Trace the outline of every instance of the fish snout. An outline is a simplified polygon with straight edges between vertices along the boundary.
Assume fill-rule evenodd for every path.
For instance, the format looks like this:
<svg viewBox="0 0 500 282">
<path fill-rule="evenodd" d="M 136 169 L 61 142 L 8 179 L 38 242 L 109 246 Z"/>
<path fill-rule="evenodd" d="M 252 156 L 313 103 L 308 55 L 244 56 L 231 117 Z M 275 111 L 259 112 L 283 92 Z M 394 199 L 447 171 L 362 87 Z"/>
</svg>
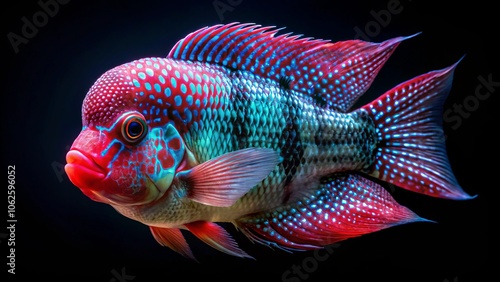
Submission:
<svg viewBox="0 0 500 282">
<path fill-rule="evenodd" d="M 66 161 L 65 170 L 71 182 L 76 186 L 82 190 L 94 190 L 100 185 L 95 185 L 103 180 L 107 175 L 109 171 L 108 169 L 97 163 L 95 159 L 91 156 L 80 151 L 75 149 L 71 149 L 66 156 Z"/>
</svg>

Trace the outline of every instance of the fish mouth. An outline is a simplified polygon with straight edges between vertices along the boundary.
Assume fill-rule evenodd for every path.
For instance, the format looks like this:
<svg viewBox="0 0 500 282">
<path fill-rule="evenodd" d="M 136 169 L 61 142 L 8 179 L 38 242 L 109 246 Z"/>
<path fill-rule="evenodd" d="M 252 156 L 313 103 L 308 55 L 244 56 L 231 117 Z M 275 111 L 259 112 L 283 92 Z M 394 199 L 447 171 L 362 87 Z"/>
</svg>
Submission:
<svg viewBox="0 0 500 282">
<path fill-rule="evenodd" d="M 92 186 L 96 183 L 103 180 L 107 174 L 107 170 L 94 161 L 92 157 L 89 156 L 82 152 L 75 149 L 71 149 L 66 156 L 66 161 L 65 170 L 70 180 L 73 184 L 81 189 L 92 189 Z"/>
</svg>

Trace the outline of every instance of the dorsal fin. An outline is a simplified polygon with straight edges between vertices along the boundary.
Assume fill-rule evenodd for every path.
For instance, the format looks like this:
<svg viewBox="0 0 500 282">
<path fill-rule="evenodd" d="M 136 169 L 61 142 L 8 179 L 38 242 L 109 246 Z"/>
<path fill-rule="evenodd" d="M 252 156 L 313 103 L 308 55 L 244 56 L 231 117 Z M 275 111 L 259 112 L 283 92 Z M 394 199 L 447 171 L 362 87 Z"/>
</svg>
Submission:
<svg viewBox="0 0 500 282">
<path fill-rule="evenodd" d="M 346 112 L 369 87 L 380 69 L 401 41 L 409 37 L 398 37 L 379 43 L 374 43 L 358 40 L 350 40 L 331 43 L 327 40 L 307 38 L 303 38 L 299 35 L 284 34 L 275 36 L 280 29 L 271 26 L 263 27 L 259 25 L 251 24 L 230 23 L 225 25 L 216 25 L 199 29 L 177 42 L 169 53 L 167 57 L 177 59 L 204 62 L 217 64 L 234 69 L 251 72 L 262 77 L 272 79 L 279 83 L 281 77 L 288 77 L 290 81 L 290 89 L 299 91 L 318 101 L 326 101 L 324 107 Z"/>
</svg>

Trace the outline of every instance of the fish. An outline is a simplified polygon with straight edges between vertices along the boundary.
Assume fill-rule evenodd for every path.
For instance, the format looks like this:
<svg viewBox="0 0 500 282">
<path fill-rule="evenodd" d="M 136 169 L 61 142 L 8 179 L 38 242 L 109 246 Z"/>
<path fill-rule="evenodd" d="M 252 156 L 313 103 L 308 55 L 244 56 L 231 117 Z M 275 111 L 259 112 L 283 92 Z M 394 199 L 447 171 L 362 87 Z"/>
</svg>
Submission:
<svg viewBox="0 0 500 282">
<path fill-rule="evenodd" d="M 377 43 L 355 39 L 335 42 L 282 32 L 283 28 L 247 23 L 234 22 L 200 28 L 177 41 L 166 57 L 146 57 L 123 63 L 103 73 L 90 88 L 82 101 L 82 128 L 66 155 L 65 170 L 71 182 L 93 201 L 111 205 L 119 214 L 148 226 L 155 241 L 190 259 L 197 260 L 184 236 L 189 232 L 211 247 L 226 254 L 243 258 L 254 258 L 241 248 L 223 225 L 231 224 L 251 241 L 289 252 L 320 249 L 335 243 L 403 224 L 429 221 L 397 202 L 387 189 L 389 185 L 432 197 L 453 200 L 466 200 L 474 198 L 463 190 L 452 170 L 446 150 L 442 120 L 443 105 L 451 91 L 454 72 L 460 60 L 447 67 L 422 74 L 401 83 L 365 105 L 356 106 L 356 102 L 370 87 L 376 76 L 400 43 L 415 36 L 400 36 Z"/>
</svg>

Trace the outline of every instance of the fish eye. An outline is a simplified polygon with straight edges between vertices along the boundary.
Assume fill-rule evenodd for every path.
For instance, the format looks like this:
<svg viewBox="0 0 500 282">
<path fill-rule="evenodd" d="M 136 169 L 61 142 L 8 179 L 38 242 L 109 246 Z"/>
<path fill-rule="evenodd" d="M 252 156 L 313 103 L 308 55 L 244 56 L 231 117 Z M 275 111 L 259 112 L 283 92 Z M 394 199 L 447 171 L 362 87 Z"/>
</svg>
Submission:
<svg viewBox="0 0 500 282">
<path fill-rule="evenodd" d="M 141 141 L 147 132 L 147 125 L 145 120 L 143 116 L 139 114 L 130 114 L 123 120 L 122 127 L 122 135 L 125 141 L 129 143 L 135 144 Z"/>
</svg>

